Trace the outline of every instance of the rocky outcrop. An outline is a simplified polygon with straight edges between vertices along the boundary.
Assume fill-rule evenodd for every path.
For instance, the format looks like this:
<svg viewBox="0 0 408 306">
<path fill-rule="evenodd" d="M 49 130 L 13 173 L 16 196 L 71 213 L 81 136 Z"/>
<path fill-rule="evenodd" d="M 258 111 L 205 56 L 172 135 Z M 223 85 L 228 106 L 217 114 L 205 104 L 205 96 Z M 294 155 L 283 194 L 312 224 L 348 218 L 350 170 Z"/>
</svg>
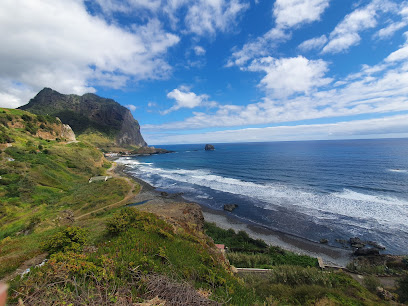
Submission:
<svg viewBox="0 0 408 306">
<path fill-rule="evenodd" d="M 239 206 L 236 204 L 225 204 L 223 208 L 226 211 L 232 212 L 234 210 Z"/>
<path fill-rule="evenodd" d="M 28 104 L 19 108 L 35 114 L 46 115 L 51 115 L 60 118 L 64 124 L 68 124 L 77 135 L 95 131 L 103 134 L 110 138 L 119 146 L 126 146 L 130 145 L 143 147 L 147 145 L 140 132 L 140 127 L 137 121 L 133 117 L 129 110 L 113 100 L 100 97 L 94 94 L 84 94 L 83 96 L 62 94 L 49 88 L 44 88 L 34 98 L 30 100 Z"/>
<path fill-rule="evenodd" d="M 379 255 L 379 250 L 375 248 L 358 248 L 354 253 L 354 255 L 359 256 L 366 256 Z"/>
<path fill-rule="evenodd" d="M 205 146 L 205 150 L 208 151 L 210 151 L 215 150 L 214 146 L 210 144 L 206 144 Z"/>
<path fill-rule="evenodd" d="M 65 139 L 70 142 L 71 141 L 76 141 L 75 133 L 74 132 L 71 127 L 67 124 L 62 124 L 61 127 L 61 137 Z"/>
</svg>

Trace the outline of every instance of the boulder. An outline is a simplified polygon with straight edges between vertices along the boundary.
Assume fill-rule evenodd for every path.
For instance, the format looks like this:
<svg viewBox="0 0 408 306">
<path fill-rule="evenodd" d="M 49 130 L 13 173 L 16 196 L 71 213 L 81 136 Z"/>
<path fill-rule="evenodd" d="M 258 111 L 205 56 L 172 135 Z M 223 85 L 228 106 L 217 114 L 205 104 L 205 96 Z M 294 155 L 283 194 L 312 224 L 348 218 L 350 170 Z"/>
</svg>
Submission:
<svg viewBox="0 0 408 306">
<path fill-rule="evenodd" d="M 381 250 L 385 250 L 385 247 L 374 241 L 367 241 L 367 244 L 373 247 Z"/>
<path fill-rule="evenodd" d="M 380 255 L 379 252 L 379 250 L 375 248 L 358 248 L 354 253 L 354 255 L 359 256 L 365 256 Z"/>
<path fill-rule="evenodd" d="M 235 204 L 225 204 L 223 208 L 224 208 L 224 210 L 231 212 L 237 208 L 239 206 Z"/>
<path fill-rule="evenodd" d="M 322 238 L 321 240 L 320 238 L 320 243 L 323 244 L 327 244 L 328 243 L 328 239 L 324 238 Z"/>
<path fill-rule="evenodd" d="M 205 146 L 205 150 L 208 151 L 210 151 L 215 150 L 214 146 L 210 144 L 206 144 Z"/>
<path fill-rule="evenodd" d="M 366 244 L 366 242 L 357 237 L 353 237 L 355 238 L 350 238 L 349 241 L 350 245 L 355 248 L 363 248 Z"/>
</svg>

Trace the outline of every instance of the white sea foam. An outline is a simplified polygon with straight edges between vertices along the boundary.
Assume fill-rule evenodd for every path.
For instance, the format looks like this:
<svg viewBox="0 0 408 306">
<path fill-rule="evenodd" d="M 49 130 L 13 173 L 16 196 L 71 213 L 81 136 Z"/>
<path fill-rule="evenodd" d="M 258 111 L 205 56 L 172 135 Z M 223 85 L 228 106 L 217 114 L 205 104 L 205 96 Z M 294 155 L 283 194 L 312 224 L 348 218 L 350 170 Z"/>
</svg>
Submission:
<svg viewBox="0 0 408 306">
<path fill-rule="evenodd" d="M 388 171 L 392 172 L 401 173 L 408 174 L 408 170 L 400 169 L 388 169 Z"/>
<path fill-rule="evenodd" d="M 226 192 L 251 198 L 256 203 L 263 208 L 273 210 L 280 206 L 295 210 L 322 220 L 335 219 L 342 216 L 347 218 L 347 222 L 362 226 L 385 226 L 408 232 L 408 201 L 388 196 L 366 194 L 347 189 L 337 192 L 324 194 L 280 184 L 259 184 L 213 174 L 208 170 L 163 169 L 132 160 L 133 165 L 137 174 L 141 174 L 149 176 L 156 175 L 165 180 L 175 181 L 193 185 L 207 187 L 217 191 Z M 162 181 L 160 185 L 165 186 L 166 182 Z M 125 160 L 125 164 L 130 164 L 129 160 Z M 361 223 L 366 221 L 366 225 Z"/>
</svg>

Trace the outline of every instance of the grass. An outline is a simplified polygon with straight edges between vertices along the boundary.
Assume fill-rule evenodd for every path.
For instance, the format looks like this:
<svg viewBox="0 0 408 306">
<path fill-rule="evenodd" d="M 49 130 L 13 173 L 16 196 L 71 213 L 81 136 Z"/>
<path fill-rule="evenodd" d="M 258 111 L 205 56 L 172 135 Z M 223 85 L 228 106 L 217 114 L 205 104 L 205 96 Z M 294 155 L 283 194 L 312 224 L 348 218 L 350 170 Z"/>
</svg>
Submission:
<svg viewBox="0 0 408 306">
<path fill-rule="evenodd" d="M 0 278 L 14 270 L 26 260 L 42 252 L 39 247 L 39 241 L 55 229 L 56 223 L 52 221 L 58 217 L 63 210 L 77 210 L 81 209 L 80 214 L 120 201 L 129 191 L 130 185 L 121 179 L 112 179 L 104 182 L 89 184 L 88 181 L 91 176 L 105 174 L 111 163 L 105 160 L 102 153 L 93 146 L 85 143 L 75 143 L 67 144 L 56 141 L 49 141 L 35 137 L 27 131 L 4 127 L 14 140 L 13 146 L 0 151 L 0 195 L 2 199 L 0 203 Z M 55 118 L 47 116 L 38 116 L 19 110 L 0 109 L 0 116 L 10 115 L 13 122 L 50 122 L 54 124 Z M 30 220 L 35 216 L 41 221 L 30 229 Z M 7 159 L 13 158 L 14 162 Z M 25 120 L 20 118 L 24 116 Z"/>
<path fill-rule="evenodd" d="M 241 231 L 237 233 L 233 229 L 226 230 L 219 228 L 213 223 L 205 223 L 205 232 L 217 243 L 226 245 L 229 251 L 227 256 L 231 264 L 240 268 L 270 268 L 279 265 L 292 265 L 306 267 L 317 267 L 317 259 L 308 256 L 296 254 L 292 252 L 286 251 L 278 247 L 273 246 L 269 246 L 262 240 L 256 240 L 249 237 L 247 233 Z"/>
<path fill-rule="evenodd" d="M 320 305 L 378 305 L 385 304 L 375 295 L 368 291 L 344 272 L 324 272 L 315 268 L 308 268 L 292 266 L 281 266 L 273 269 L 272 272 L 266 275 L 244 275 L 242 278 L 247 286 L 251 287 L 257 296 L 265 300 L 268 305 L 315 305 L 320 303 Z"/>
<path fill-rule="evenodd" d="M 95 294 L 96 286 L 103 287 L 103 292 L 113 293 L 112 297 L 121 298 L 120 292 L 128 292 L 129 302 L 136 302 L 149 294 L 145 290 L 146 283 L 155 275 L 166 275 L 167 279 L 176 284 L 188 283 L 191 288 L 197 288 L 210 293 L 210 298 L 222 302 L 228 301 L 234 305 L 242 305 L 248 302 L 253 305 L 257 300 L 251 290 L 245 286 L 225 269 L 221 254 L 216 252 L 206 241 L 198 239 L 194 241 L 188 239 L 179 231 L 175 232 L 173 226 L 153 215 L 129 208 L 119 210 L 117 214 L 108 221 L 107 230 L 94 246 L 95 252 L 87 253 L 71 252 L 52 255 L 48 264 L 41 268 L 37 269 L 26 278 L 16 280 L 11 287 L 20 294 L 14 294 L 14 299 L 30 297 L 39 297 L 43 303 L 51 303 L 57 301 L 64 300 L 68 303 L 89 298 L 88 294 Z M 78 280 L 80 284 L 80 293 L 74 286 L 70 286 L 65 282 L 50 288 L 49 284 L 54 283 L 62 276 L 68 280 Z"/>
</svg>

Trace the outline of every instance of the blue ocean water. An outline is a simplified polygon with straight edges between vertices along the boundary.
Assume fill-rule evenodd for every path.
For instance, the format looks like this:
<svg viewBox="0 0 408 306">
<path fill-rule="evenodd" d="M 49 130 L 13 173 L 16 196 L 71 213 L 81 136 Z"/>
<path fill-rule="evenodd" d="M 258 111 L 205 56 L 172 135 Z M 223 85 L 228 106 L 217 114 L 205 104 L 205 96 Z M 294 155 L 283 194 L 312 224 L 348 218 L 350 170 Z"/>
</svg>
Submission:
<svg viewBox="0 0 408 306">
<path fill-rule="evenodd" d="M 160 155 L 121 158 L 121 162 L 131 166 L 131 173 L 157 187 L 170 192 L 183 192 L 186 199 L 197 202 L 215 209 L 222 210 L 224 204 L 238 203 L 239 207 L 232 213 L 242 219 L 251 221 L 273 229 L 316 241 L 325 238 L 329 239 L 329 244 L 339 246 L 334 239 L 348 239 L 356 236 L 366 240 L 376 241 L 385 246 L 388 252 L 396 254 L 408 254 L 408 139 L 378 139 L 370 140 L 314 141 L 222 144 L 215 144 L 216 151 L 204 151 L 204 144 L 188 145 L 160 146 L 176 153 Z"/>
</svg>

